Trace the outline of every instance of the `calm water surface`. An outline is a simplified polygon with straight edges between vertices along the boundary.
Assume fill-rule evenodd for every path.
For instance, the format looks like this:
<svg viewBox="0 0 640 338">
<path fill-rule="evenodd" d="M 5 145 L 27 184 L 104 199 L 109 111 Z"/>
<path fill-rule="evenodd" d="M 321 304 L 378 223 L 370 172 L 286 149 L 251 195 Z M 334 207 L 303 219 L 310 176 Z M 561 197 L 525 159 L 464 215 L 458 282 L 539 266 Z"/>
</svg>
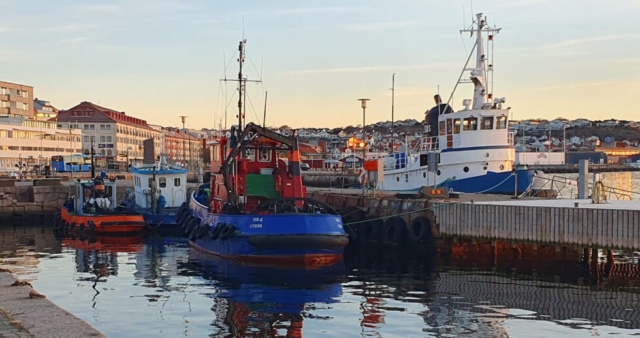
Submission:
<svg viewBox="0 0 640 338">
<path fill-rule="evenodd" d="M 192 251 L 184 239 L 155 237 L 139 238 L 100 238 L 84 239 L 56 238 L 48 228 L 19 226 L 0 228 L 0 265 L 7 266 L 57 304 L 92 324 L 110 337 L 198 337 L 243 336 L 414 337 L 607 337 L 640 336 L 640 296 L 637 266 L 621 280 L 622 270 L 615 270 L 604 280 L 592 282 L 574 253 L 550 253 L 554 261 L 539 260 L 548 254 L 511 244 L 489 249 L 469 244 L 441 245 L 440 253 L 409 254 L 348 249 L 344 262 L 333 267 L 307 271 L 241 266 Z"/>
<path fill-rule="evenodd" d="M 110 337 L 242 337 L 246 336 L 411 337 L 617 337 L 640 336 L 640 276 L 637 265 L 616 265 L 606 273 L 593 273 L 580 262 L 580 250 L 557 251 L 510 243 L 493 247 L 467 243 L 440 243 L 438 252 L 418 254 L 361 250 L 348 247 L 344 262 L 333 267 L 307 271 L 242 266 L 201 254 L 190 248 L 185 239 L 160 237 L 116 238 L 109 237 L 85 239 L 56 238 L 48 227 L 22 226 L 0 226 L 0 266 L 10 267 L 21 279 L 31 281 L 35 288 L 57 304 L 93 325 Z M 628 191 L 640 192 L 640 173 L 605 173 L 605 185 Z M 574 178 L 578 175 L 560 174 L 551 176 Z"/>
</svg>

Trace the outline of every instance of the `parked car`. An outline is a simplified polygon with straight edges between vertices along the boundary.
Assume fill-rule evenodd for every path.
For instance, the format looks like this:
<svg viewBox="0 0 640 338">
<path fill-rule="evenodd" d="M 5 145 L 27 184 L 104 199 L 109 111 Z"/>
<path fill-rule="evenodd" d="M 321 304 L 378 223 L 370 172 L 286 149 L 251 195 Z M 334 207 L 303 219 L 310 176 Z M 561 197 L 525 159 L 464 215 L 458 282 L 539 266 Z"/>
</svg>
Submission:
<svg viewBox="0 0 640 338">
<path fill-rule="evenodd" d="M 306 163 L 301 163 L 300 165 L 300 169 L 304 171 L 306 171 L 310 169 L 310 166 Z"/>
</svg>

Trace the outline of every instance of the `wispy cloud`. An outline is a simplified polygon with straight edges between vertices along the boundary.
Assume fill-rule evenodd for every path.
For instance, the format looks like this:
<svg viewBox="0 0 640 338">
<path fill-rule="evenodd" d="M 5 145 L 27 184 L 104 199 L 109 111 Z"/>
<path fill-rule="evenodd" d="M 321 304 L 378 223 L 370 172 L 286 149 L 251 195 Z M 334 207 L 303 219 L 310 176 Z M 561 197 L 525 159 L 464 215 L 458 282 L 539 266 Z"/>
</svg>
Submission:
<svg viewBox="0 0 640 338">
<path fill-rule="evenodd" d="M 81 10 L 88 12 L 94 13 L 105 14 L 114 14 L 119 12 L 121 8 L 121 7 L 118 6 L 113 4 L 93 4 L 91 5 L 87 5 L 82 7 Z"/>
<path fill-rule="evenodd" d="M 636 87 L 640 88 L 640 81 L 627 81 L 622 80 L 618 81 L 599 81 L 593 82 L 571 83 L 557 85 L 537 87 L 530 88 L 529 90 L 537 92 L 544 91 L 557 91 L 570 90 L 592 88 L 610 87 L 611 88 L 627 88 Z"/>
<path fill-rule="evenodd" d="M 584 38 L 571 39 L 551 44 L 536 47 L 535 49 L 540 50 L 565 47 L 596 42 L 610 41 L 615 40 L 619 40 L 636 36 L 639 34 L 619 34 L 617 35 L 596 36 Z"/>
<path fill-rule="evenodd" d="M 438 64 L 416 65 L 390 66 L 374 66 L 356 67 L 334 68 L 314 69 L 298 70 L 288 71 L 285 73 L 294 74 L 324 74 L 347 73 L 377 72 L 386 71 L 417 70 L 421 70 L 457 66 L 460 64 L 457 63 L 436 63 Z"/>
<path fill-rule="evenodd" d="M 276 10 L 272 13 L 280 15 L 301 14 L 312 14 L 332 12 L 347 12 L 356 10 L 356 8 L 350 7 L 303 7 L 299 8 L 289 8 Z"/>
<path fill-rule="evenodd" d="M 89 37 L 76 37 L 74 38 L 68 38 L 56 41 L 53 43 L 70 44 L 79 43 L 87 41 L 92 39 Z"/>
<path fill-rule="evenodd" d="M 347 30 L 361 31 L 365 31 L 386 30 L 402 28 L 419 25 L 421 23 L 417 21 L 390 21 L 388 22 L 375 22 L 369 23 L 353 24 L 347 25 Z"/>
</svg>

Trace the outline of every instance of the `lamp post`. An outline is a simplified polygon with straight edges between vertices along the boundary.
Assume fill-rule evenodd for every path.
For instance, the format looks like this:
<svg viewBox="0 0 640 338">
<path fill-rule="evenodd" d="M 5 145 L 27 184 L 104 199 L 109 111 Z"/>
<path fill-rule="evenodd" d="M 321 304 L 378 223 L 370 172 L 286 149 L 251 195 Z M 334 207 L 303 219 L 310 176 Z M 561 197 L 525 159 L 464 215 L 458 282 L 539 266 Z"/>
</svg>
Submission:
<svg viewBox="0 0 640 338">
<path fill-rule="evenodd" d="M 185 164 L 186 158 L 186 153 L 185 134 L 185 124 L 187 116 L 180 116 L 183 127 L 182 129 L 183 137 L 183 154 L 182 161 L 185 168 L 186 168 L 186 162 Z"/>
<path fill-rule="evenodd" d="M 363 110 L 363 122 L 362 126 L 363 130 L 362 135 L 362 140 L 366 139 L 365 138 L 365 128 L 366 124 L 365 119 L 367 103 L 370 99 L 358 99 L 361 103 L 361 107 Z M 364 164 L 366 152 L 366 147 L 363 147 L 363 166 L 364 168 Z"/>
</svg>

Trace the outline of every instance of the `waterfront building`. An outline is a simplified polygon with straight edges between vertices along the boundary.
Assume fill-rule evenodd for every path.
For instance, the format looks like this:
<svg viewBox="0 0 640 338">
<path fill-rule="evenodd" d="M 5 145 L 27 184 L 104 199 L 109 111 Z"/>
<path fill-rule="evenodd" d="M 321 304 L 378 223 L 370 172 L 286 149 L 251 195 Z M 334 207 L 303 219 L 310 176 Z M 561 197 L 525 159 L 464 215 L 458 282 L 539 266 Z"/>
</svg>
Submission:
<svg viewBox="0 0 640 338">
<path fill-rule="evenodd" d="M 33 87 L 25 85 L 18 84 L 0 81 L 0 116 L 24 116 L 28 118 L 33 118 L 35 114 L 32 103 L 33 97 Z"/>
<path fill-rule="evenodd" d="M 33 104 L 35 111 L 35 119 L 40 120 L 49 120 L 56 117 L 58 112 L 58 109 L 51 105 L 49 101 L 41 100 L 37 98 L 33 100 Z"/>
<path fill-rule="evenodd" d="M 174 128 L 168 127 L 166 128 L 162 128 L 162 132 L 164 135 L 164 152 L 170 161 L 186 167 L 192 169 L 200 167 L 203 162 L 203 140 L 189 132 L 183 132 L 183 130 L 179 128 Z"/>
<path fill-rule="evenodd" d="M 48 165 L 53 156 L 76 154 L 81 152 L 81 140 L 82 134 L 80 130 L 76 129 L 71 130 L 58 128 L 55 122 L 28 119 L 23 116 L 0 116 L 0 172 L 12 172 L 17 169 L 16 165 L 32 170 L 35 165 Z"/>
<path fill-rule="evenodd" d="M 56 119 L 58 128 L 66 129 L 70 127 L 82 130 L 82 153 L 89 155 L 92 144 L 98 159 L 96 167 L 119 169 L 121 164 L 126 163 L 131 165 L 140 164 L 143 159 L 143 141 L 153 138 L 154 154 L 160 155 L 164 142 L 163 133 L 151 127 L 146 120 L 140 119 L 112 109 L 99 106 L 90 102 L 85 101 L 69 109 L 59 111 Z"/>
</svg>

